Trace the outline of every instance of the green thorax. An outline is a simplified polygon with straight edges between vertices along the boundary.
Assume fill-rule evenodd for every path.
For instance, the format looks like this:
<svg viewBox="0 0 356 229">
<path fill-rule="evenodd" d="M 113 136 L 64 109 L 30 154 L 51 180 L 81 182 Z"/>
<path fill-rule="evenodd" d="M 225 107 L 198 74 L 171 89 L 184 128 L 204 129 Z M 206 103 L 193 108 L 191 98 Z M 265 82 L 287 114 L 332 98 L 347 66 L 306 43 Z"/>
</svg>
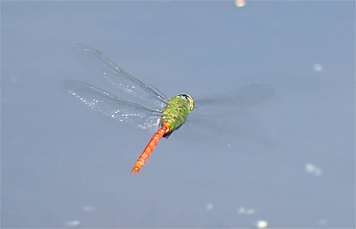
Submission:
<svg viewBox="0 0 356 229">
<path fill-rule="evenodd" d="M 169 131 L 163 136 L 167 138 L 169 137 L 169 136 L 173 131 L 178 129 L 186 120 L 191 110 L 193 110 L 194 106 L 194 102 L 191 96 L 184 94 L 180 94 L 168 100 L 168 105 L 163 109 L 162 114 L 162 120 L 161 124 L 162 126 L 167 123 L 168 123 L 169 127 Z"/>
</svg>

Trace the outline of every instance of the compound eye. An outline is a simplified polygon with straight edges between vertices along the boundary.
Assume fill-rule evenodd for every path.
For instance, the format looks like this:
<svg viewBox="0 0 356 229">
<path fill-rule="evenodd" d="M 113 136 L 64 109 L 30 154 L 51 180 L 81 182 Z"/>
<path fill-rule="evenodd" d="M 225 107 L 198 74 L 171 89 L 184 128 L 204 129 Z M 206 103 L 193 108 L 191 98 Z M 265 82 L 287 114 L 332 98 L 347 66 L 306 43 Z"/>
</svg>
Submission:
<svg viewBox="0 0 356 229">
<path fill-rule="evenodd" d="M 187 100 L 188 102 L 188 98 L 187 94 L 180 94 L 179 96 L 183 99 Z"/>
<path fill-rule="evenodd" d="M 189 104 L 189 108 L 191 112 L 194 108 L 194 101 L 192 97 L 190 95 L 186 94 L 180 94 L 180 96 L 181 98 L 186 100 Z"/>
<path fill-rule="evenodd" d="M 194 108 L 194 101 L 192 97 L 190 95 L 182 93 L 183 94 L 179 94 L 175 97 L 180 97 L 182 99 L 186 100 L 188 102 L 189 106 L 189 110 L 192 111 Z"/>
</svg>

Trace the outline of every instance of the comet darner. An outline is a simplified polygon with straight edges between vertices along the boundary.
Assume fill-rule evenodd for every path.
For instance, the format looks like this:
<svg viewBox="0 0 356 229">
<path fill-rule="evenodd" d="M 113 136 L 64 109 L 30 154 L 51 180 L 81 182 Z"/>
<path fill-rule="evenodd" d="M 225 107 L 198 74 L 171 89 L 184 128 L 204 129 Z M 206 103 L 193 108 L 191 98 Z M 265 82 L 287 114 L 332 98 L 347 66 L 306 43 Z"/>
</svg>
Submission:
<svg viewBox="0 0 356 229">
<path fill-rule="evenodd" d="M 153 86 L 134 76 L 116 64 L 97 49 L 83 44 L 79 44 L 74 47 L 74 51 L 84 58 L 97 70 L 99 74 L 117 93 L 113 94 L 81 81 L 71 80 L 65 81 L 66 89 L 70 93 L 92 109 L 97 111 L 109 117 L 138 128 L 156 132 L 141 155 L 133 167 L 132 174 L 137 174 L 143 166 L 162 137 L 168 138 L 172 133 L 180 128 L 186 122 L 197 120 L 201 117 L 205 116 L 209 116 L 213 119 L 218 116 L 232 114 L 257 104 L 269 98 L 273 93 L 273 87 L 268 85 L 258 84 L 254 84 L 218 94 L 201 97 L 193 100 L 192 96 L 185 94 L 180 94 L 170 99 L 166 97 L 163 93 Z"/>
</svg>

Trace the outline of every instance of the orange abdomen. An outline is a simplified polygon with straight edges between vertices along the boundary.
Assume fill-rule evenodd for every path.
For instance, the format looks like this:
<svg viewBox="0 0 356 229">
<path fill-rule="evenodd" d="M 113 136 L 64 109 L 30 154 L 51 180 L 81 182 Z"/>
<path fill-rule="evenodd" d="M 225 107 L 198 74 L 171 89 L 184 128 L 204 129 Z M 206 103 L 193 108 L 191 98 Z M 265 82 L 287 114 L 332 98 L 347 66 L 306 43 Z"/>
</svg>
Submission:
<svg viewBox="0 0 356 229">
<path fill-rule="evenodd" d="M 161 138 L 162 138 L 165 133 L 169 130 L 169 126 L 168 125 L 164 125 L 162 128 L 157 131 L 150 141 L 141 155 L 135 164 L 132 171 L 132 174 L 137 174 L 144 165 Z"/>
</svg>

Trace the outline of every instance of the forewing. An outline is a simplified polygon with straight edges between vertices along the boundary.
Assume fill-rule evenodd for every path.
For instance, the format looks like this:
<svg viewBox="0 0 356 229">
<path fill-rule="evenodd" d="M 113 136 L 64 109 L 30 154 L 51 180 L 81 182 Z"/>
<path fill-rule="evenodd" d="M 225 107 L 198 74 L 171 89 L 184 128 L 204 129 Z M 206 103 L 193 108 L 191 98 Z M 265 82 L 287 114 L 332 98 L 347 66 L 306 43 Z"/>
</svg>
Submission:
<svg viewBox="0 0 356 229">
<path fill-rule="evenodd" d="M 147 130 L 153 132 L 157 131 L 160 124 L 161 116 L 161 110 L 148 107 L 143 105 L 120 99 L 120 98 L 84 82 L 73 80 L 65 80 L 65 86 L 69 93 L 76 97 L 82 102 L 93 110 L 97 111 L 103 114 L 120 122 L 127 123 L 134 127 Z"/>
<path fill-rule="evenodd" d="M 225 122 L 225 117 L 213 117 L 218 116 L 232 114 L 255 105 L 264 101 L 273 95 L 274 91 L 273 87 L 269 85 L 258 84 L 254 84 L 237 89 L 214 95 L 211 95 L 195 98 L 195 108 L 189 115 L 183 126 L 172 134 L 177 138 L 183 140 L 197 140 L 210 141 L 213 137 L 222 136 L 234 132 L 235 130 L 229 126 L 223 125 L 221 124 Z"/>
<path fill-rule="evenodd" d="M 153 107 L 157 107 L 162 108 L 166 106 L 168 98 L 161 92 L 153 86 L 136 77 L 129 73 L 121 67 L 116 64 L 106 56 L 100 51 L 90 46 L 83 44 L 76 44 L 73 49 L 80 56 L 84 58 L 90 65 L 92 65 L 99 74 L 110 86 L 114 88 L 119 89 L 118 93 L 125 92 L 133 96 L 133 100 L 137 101 L 136 100 L 137 97 L 144 101 L 141 103 L 147 104 Z"/>
<path fill-rule="evenodd" d="M 195 106 L 193 111 L 189 114 L 193 116 L 206 115 L 210 115 L 214 116 L 219 115 L 226 115 L 235 113 L 260 103 L 264 101 L 272 96 L 274 92 L 274 88 L 272 86 L 263 84 L 255 84 L 247 86 L 241 88 L 214 95 L 210 95 L 195 99 Z"/>
</svg>

